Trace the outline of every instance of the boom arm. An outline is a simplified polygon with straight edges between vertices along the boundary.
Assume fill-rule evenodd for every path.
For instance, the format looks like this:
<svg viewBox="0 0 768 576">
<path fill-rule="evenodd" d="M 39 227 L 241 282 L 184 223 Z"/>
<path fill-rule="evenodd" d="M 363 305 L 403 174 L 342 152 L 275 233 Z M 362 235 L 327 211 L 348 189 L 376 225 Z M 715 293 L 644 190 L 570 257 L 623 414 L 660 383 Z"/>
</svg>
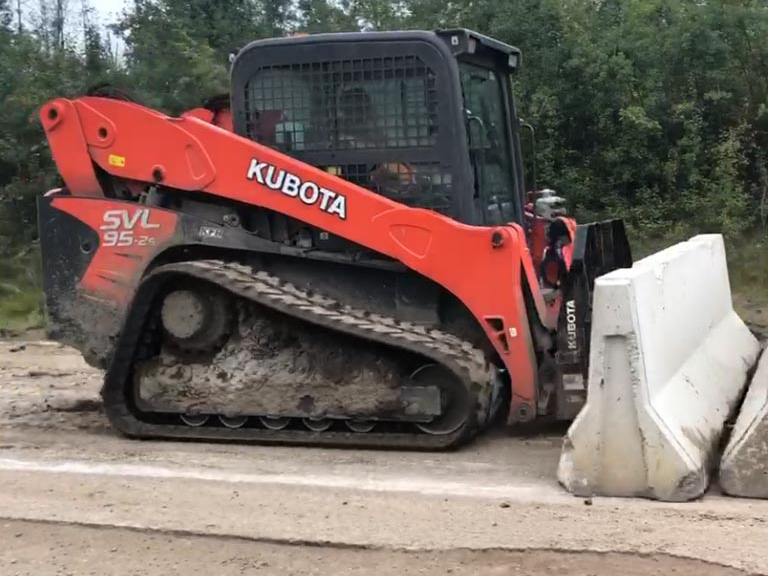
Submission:
<svg viewBox="0 0 768 576">
<path fill-rule="evenodd" d="M 440 285 L 457 297 L 473 314 L 486 333 L 507 368 L 512 382 L 511 419 L 528 420 L 536 414 L 536 362 L 523 294 L 523 282 L 537 286 L 523 231 L 518 225 L 490 227 L 468 226 L 431 211 L 407 207 L 377 194 L 193 116 L 173 118 L 129 102 L 85 96 L 75 100 L 58 99 L 45 104 L 40 114 L 57 166 L 73 196 L 103 196 L 91 162 L 113 176 L 141 182 L 153 182 L 185 191 L 199 191 L 273 210 L 322 229 L 397 260 Z M 540 319 L 547 324 L 547 310 L 539 291 L 531 289 Z"/>
</svg>

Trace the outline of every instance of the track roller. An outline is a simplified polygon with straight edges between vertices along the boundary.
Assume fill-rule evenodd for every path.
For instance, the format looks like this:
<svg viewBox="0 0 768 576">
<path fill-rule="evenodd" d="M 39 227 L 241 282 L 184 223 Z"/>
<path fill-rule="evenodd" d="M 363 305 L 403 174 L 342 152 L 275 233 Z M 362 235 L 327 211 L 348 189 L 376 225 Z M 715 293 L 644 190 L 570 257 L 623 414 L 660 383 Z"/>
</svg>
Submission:
<svg viewBox="0 0 768 576">
<path fill-rule="evenodd" d="M 220 415 L 219 414 L 218 418 L 221 423 L 226 427 L 232 429 L 242 428 L 248 420 L 248 416 L 237 416 L 231 417 Z"/>
<path fill-rule="evenodd" d="M 286 417 L 281 417 L 261 416 L 259 419 L 262 425 L 266 428 L 270 430 L 277 431 L 281 430 L 287 427 L 290 422 L 290 419 Z"/>
<path fill-rule="evenodd" d="M 317 432 L 323 432 L 329 429 L 332 424 L 332 420 L 323 418 L 305 418 L 301 420 L 307 428 L 312 431 Z"/>
<path fill-rule="evenodd" d="M 375 422 L 371 421 L 361 420 L 346 420 L 345 423 L 349 429 L 355 432 L 362 433 L 367 433 L 372 431 L 375 426 Z"/>
<path fill-rule="evenodd" d="M 180 419 L 187 425 L 191 427 L 199 427 L 204 425 L 208 421 L 209 417 L 208 415 L 194 414 L 181 414 Z"/>
</svg>

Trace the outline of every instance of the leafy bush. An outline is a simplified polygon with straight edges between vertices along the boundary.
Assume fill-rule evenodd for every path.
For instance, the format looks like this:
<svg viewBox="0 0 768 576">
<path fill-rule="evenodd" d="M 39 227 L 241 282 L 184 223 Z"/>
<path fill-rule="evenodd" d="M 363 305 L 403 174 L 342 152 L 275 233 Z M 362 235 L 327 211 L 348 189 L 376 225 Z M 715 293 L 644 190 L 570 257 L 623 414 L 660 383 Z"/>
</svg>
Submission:
<svg viewBox="0 0 768 576">
<path fill-rule="evenodd" d="M 39 282 L 28 267 L 28 252 L 36 237 L 35 197 L 59 181 L 35 113 L 50 97 L 82 94 L 89 85 L 105 81 L 116 83 L 150 105 L 175 113 L 227 89 L 227 53 L 251 40 L 299 31 L 320 31 L 469 27 L 523 48 L 524 66 L 514 80 L 521 115 L 537 128 L 539 181 L 562 192 L 580 220 L 623 216 L 642 246 L 698 232 L 722 232 L 739 255 L 764 235 L 768 212 L 768 48 L 768 6 L 761 0 L 722 3 L 691 0 L 518 0 L 514 2 L 411 0 L 135 0 L 112 29 L 124 39 L 125 55 L 115 59 L 99 28 L 83 18 L 83 29 L 67 41 L 61 22 L 42 19 L 35 29 L 16 30 L 9 0 L 0 0 L 0 233 L 0 317 L 23 317 L 37 308 Z M 738 282 L 756 282 L 763 276 L 735 273 Z"/>
</svg>

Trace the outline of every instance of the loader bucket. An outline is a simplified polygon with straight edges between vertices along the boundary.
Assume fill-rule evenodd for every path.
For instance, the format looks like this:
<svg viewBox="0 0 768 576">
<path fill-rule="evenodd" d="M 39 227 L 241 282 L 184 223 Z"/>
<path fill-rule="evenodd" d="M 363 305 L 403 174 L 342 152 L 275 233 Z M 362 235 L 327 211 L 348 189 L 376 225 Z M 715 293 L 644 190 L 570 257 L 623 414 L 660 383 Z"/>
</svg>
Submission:
<svg viewBox="0 0 768 576">
<path fill-rule="evenodd" d="M 578 226 L 575 240 L 574 255 L 574 267 L 580 266 L 592 285 L 597 277 L 620 268 L 628 268 L 632 266 L 632 256 L 623 220 L 619 219 L 602 221 Z"/>
<path fill-rule="evenodd" d="M 563 293 L 563 311 L 560 316 L 558 325 L 557 362 L 562 379 L 557 390 L 557 419 L 572 420 L 578 413 L 586 401 L 586 386 L 590 345 L 592 296 L 595 279 L 604 274 L 620 268 L 632 267 L 632 258 L 623 220 L 615 219 L 577 226 L 572 265 L 565 282 Z"/>
</svg>

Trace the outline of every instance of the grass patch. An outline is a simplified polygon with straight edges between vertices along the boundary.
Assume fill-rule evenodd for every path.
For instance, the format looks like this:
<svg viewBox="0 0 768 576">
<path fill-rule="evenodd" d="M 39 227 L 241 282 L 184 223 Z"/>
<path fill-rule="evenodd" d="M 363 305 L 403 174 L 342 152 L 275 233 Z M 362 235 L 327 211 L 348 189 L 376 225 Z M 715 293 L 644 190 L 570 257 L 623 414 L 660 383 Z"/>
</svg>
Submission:
<svg viewBox="0 0 768 576">
<path fill-rule="evenodd" d="M 14 256 L 0 260 L 0 330 L 20 331 L 43 327 L 44 323 L 42 289 L 41 291 L 39 251 L 35 245 L 27 249 L 20 251 Z"/>
<path fill-rule="evenodd" d="M 0 330 L 23 330 L 43 327 L 42 294 L 39 289 L 32 287 L 21 289 L 10 290 L 8 285 L 0 285 Z"/>
<path fill-rule="evenodd" d="M 746 322 L 764 333 L 768 330 L 768 236 L 762 234 L 745 237 L 736 242 L 730 243 L 727 247 L 727 253 L 729 268 L 729 273 L 733 295 L 734 307 L 739 314 Z"/>
<path fill-rule="evenodd" d="M 764 233 L 751 233 L 736 239 L 726 240 L 726 251 L 734 308 L 747 323 L 768 328 L 768 235 Z M 651 237 L 644 235 L 642 231 L 630 229 L 628 233 L 634 259 L 637 260 L 689 238 L 694 235 L 682 232 L 661 236 Z"/>
</svg>

